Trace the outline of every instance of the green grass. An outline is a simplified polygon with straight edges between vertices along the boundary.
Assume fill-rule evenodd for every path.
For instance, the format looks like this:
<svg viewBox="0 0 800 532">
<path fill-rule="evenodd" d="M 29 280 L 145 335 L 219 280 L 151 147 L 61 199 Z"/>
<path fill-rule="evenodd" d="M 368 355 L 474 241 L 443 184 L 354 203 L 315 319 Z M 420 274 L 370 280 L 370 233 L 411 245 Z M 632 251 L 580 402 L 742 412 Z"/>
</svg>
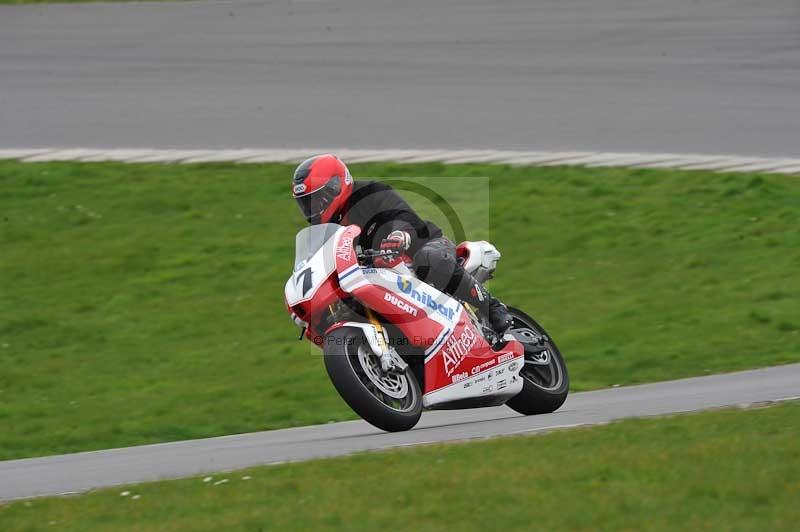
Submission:
<svg viewBox="0 0 800 532">
<path fill-rule="evenodd" d="M 800 514 L 797 498 L 800 493 L 800 404 L 794 403 L 757 410 L 730 410 L 667 418 L 625 421 L 607 426 L 571 430 L 543 435 L 373 453 L 215 475 L 209 483 L 196 478 L 105 490 L 77 497 L 41 499 L 0 506 L 0 524 L 5 531 L 61 530 L 170 531 L 199 530 L 368 530 L 391 529 L 436 530 L 742 530 L 797 530 Z"/>
<path fill-rule="evenodd" d="M 282 291 L 292 263 L 294 232 L 304 224 L 289 194 L 290 165 L 145 165 L 0 162 L 0 459 L 210 436 L 354 418 L 328 381 L 320 359 L 307 344 L 295 341 L 297 332 L 284 311 Z M 648 170 L 375 164 L 352 166 L 354 176 L 450 176 L 451 202 L 466 221 L 486 214 L 486 201 L 455 176 L 491 176 L 490 221 L 467 236 L 492 239 L 504 255 L 490 288 L 503 299 L 532 313 L 557 339 L 570 367 L 574 391 L 800 361 L 800 230 L 800 181 L 790 177 Z"/>
</svg>

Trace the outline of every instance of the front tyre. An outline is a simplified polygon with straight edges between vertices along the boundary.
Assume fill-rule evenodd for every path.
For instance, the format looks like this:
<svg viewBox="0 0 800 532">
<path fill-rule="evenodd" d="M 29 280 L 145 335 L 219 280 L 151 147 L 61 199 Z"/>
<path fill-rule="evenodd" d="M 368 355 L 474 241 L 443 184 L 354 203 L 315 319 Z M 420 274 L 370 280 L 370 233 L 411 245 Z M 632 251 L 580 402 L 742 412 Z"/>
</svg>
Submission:
<svg viewBox="0 0 800 532">
<path fill-rule="evenodd" d="M 332 331 L 325 339 L 324 354 L 325 366 L 332 382 L 340 395 L 351 408 L 355 412 L 367 422 L 380 429 L 390 432 L 405 431 L 414 427 L 420 418 L 422 411 L 422 400 L 420 387 L 410 367 L 401 373 L 393 371 L 387 373 L 382 370 L 379 358 L 373 353 L 360 329 L 343 327 Z"/>
<path fill-rule="evenodd" d="M 519 371 L 523 381 L 523 389 L 519 394 L 506 402 L 507 406 L 524 415 L 534 415 L 554 412 L 566 401 L 569 388 L 569 377 L 565 362 L 555 343 L 545 330 L 532 318 L 518 309 L 509 306 L 508 310 L 513 317 L 512 330 L 516 329 L 524 337 L 532 338 L 533 342 L 526 346 L 524 367 Z"/>
</svg>

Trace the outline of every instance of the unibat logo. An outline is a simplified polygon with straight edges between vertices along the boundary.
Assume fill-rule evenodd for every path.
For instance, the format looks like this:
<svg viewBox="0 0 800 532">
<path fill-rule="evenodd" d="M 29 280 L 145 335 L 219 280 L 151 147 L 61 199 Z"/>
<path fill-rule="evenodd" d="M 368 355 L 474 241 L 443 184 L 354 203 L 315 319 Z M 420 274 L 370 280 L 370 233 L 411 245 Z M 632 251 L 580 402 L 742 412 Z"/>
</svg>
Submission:
<svg viewBox="0 0 800 532">
<path fill-rule="evenodd" d="M 455 313 L 454 309 L 443 304 L 439 304 L 430 294 L 421 290 L 414 289 L 412 283 L 407 279 L 398 276 L 396 282 L 399 290 L 408 296 L 431 309 L 436 311 L 447 319 L 453 321 Z"/>
</svg>

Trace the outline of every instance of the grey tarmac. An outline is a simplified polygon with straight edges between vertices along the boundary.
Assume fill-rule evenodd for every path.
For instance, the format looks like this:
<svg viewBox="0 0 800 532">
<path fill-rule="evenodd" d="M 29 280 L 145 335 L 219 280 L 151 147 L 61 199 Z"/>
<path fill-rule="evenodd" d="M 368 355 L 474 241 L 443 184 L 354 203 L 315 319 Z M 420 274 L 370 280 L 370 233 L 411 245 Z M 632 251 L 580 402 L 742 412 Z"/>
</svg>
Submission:
<svg viewBox="0 0 800 532">
<path fill-rule="evenodd" d="M 731 406 L 786 400 L 800 397 L 800 363 L 757 370 L 572 394 L 562 408 L 554 414 L 527 417 L 519 415 L 505 407 L 425 413 L 415 429 L 402 433 L 385 433 L 361 421 L 354 421 L 238 435 L 56 456 L 0 462 L 0 500 L 70 493 L 131 483 L 185 477 L 254 466 L 337 456 L 360 452 L 423 444 L 525 434 L 570 427 L 601 424 L 624 418 L 662 415 Z"/>
<path fill-rule="evenodd" d="M 343 146 L 366 148 L 452 148 L 653 153 L 698 153 L 800 157 L 800 4 L 795 0 L 568 0 L 274 0 L 246 1 L 0 6 L 0 147 L 173 148 L 209 148 Z"/>
</svg>

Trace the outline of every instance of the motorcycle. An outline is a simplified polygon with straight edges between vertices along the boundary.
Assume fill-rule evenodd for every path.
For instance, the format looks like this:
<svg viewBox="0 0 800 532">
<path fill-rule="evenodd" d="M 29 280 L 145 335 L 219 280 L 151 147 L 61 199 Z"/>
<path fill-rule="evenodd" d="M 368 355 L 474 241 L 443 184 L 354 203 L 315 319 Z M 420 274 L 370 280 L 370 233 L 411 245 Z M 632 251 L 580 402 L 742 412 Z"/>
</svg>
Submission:
<svg viewBox="0 0 800 532">
<path fill-rule="evenodd" d="M 325 367 L 334 387 L 352 410 L 372 425 L 386 431 L 406 431 L 415 426 L 424 409 L 458 409 L 505 405 L 522 414 L 530 415 L 554 412 L 565 402 L 570 382 L 565 362 L 554 341 L 534 319 L 518 309 L 509 307 L 514 323 L 501 338 L 493 331 L 486 320 L 467 304 L 419 280 L 404 260 L 392 268 L 374 268 L 373 259 L 386 254 L 379 250 L 363 250 L 356 244 L 361 230 L 357 225 L 320 224 L 305 228 L 296 235 L 296 254 L 293 274 L 286 283 L 284 293 L 287 310 L 301 330 L 299 340 L 308 339 L 322 349 Z M 480 283 L 492 278 L 501 255 L 489 242 L 463 242 L 457 248 L 458 260 Z"/>
</svg>

